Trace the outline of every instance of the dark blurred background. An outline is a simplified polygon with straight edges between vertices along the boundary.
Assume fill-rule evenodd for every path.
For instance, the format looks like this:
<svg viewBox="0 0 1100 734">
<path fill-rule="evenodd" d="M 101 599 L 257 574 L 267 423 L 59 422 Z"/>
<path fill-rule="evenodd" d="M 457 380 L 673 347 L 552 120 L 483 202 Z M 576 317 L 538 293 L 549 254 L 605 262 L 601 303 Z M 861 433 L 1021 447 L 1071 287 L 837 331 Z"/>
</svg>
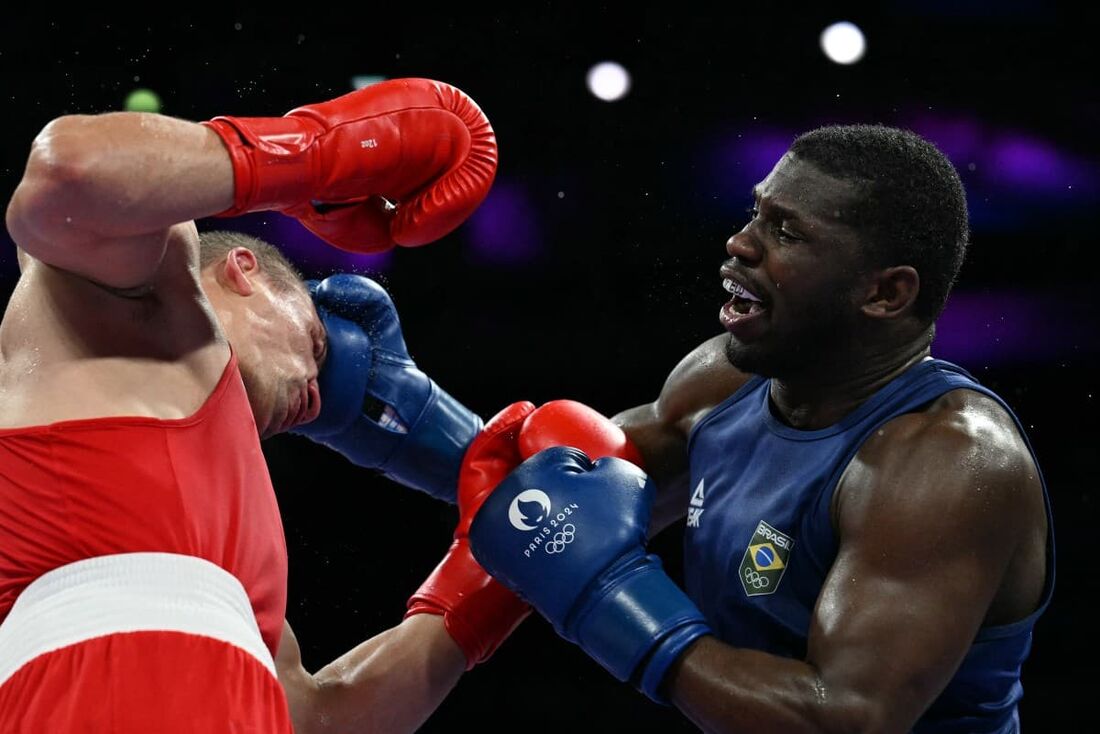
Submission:
<svg viewBox="0 0 1100 734">
<path fill-rule="evenodd" d="M 1100 584 L 1088 567 L 1094 517 L 1097 383 L 1098 145 L 1096 18 L 1059 2 L 893 1 L 868 9 L 847 3 L 819 3 L 811 10 L 726 4 L 716 9 L 690 3 L 574 6 L 533 2 L 495 13 L 465 5 L 444 12 L 413 6 L 202 10 L 173 3 L 132 15 L 9 8 L 0 35 L 3 194 L 11 196 L 35 133 L 55 115 L 121 110 L 133 89 L 152 89 L 163 113 L 198 121 L 219 114 L 264 116 L 352 91 L 355 77 L 428 76 L 456 84 L 476 99 L 495 125 L 502 162 L 493 192 L 469 223 L 437 244 L 370 259 L 330 250 L 292 221 L 275 214 L 200 223 L 201 228 L 237 228 L 281 243 L 310 277 L 349 269 L 378 278 L 394 295 L 414 359 L 440 384 L 486 418 L 514 399 L 578 398 L 609 414 L 654 399 L 667 373 L 688 350 L 720 330 L 716 313 L 726 298 L 717 275 L 725 240 L 744 222 L 751 191 L 798 132 L 826 123 L 876 122 L 912 128 L 938 144 L 954 161 L 967 187 L 973 226 L 972 248 L 941 325 L 935 355 L 957 361 L 1005 397 L 1026 424 L 1047 478 L 1055 513 L 1060 564 L 1054 603 L 1037 628 L 1021 709 L 1025 730 L 1048 732 L 1076 721 L 1096 683 L 1089 606 Z M 455 510 L 375 477 L 298 437 L 283 436 L 265 445 L 281 502 L 291 558 L 289 617 L 312 669 L 400 620 L 407 599 L 449 545 Z M 476 727 L 529 733 L 615 729 L 693 731 L 685 719 L 614 680 L 538 618 L 531 618 L 489 663 L 469 674 L 424 730 Z M 824 27 L 841 19 L 859 24 L 867 39 L 861 62 L 844 66 L 827 60 L 818 41 Z M 619 102 L 598 100 L 585 85 L 589 68 L 611 59 L 631 73 L 632 88 Z M 14 248 L 4 232 L 0 250 L 0 278 L 5 296 L 17 277 Z M 682 534 L 673 527 L 654 546 L 677 575 Z"/>
</svg>

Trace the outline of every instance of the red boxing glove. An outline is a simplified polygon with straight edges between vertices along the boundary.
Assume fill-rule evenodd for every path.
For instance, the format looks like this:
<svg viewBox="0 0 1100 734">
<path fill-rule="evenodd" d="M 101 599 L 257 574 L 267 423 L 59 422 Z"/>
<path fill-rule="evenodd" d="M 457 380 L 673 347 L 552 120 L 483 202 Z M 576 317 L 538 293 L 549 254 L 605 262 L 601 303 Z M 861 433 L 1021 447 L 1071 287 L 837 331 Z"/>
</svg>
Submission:
<svg viewBox="0 0 1100 734">
<path fill-rule="evenodd" d="M 517 402 L 506 408 L 489 421 L 467 449 L 459 475 L 458 492 L 459 521 L 452 544 L 443 560 L 409 600 L 406 617 L 420 613 L 441 614 L 444 618 L 445 628 L 466 655 L 468 669 L 488 659 L 501 643 L 530 612 L 530 607 L 512 592 L 490 577 L 473 558 L 468 541 L 469 527 L 480 506 L 496 487 L 522 460 L 517 443 L 517 436 L 524 419 L 536 409 L 530 402 Z"/>
<path fill-rule="evenodd" d="M 640 454 L 621 428 L 594 410 L 576 401 L 560 400 L 548 403 L 537 409 L 529 402 L 515 402 L 492 418 L 467 449 L 459 475 L 458 502 L 460 517 L 452 545 L 444 559 L 409 600 L 406 617 L 420 613 L 442 614 L 447 631 L 466 655 L 468 668 L 485 661 L 530 612 L 530 607 L 512 592 L 490 577 L 473 558 L 468 539 L 470 524 L 484 501 L 507 475 L 524 460 L 545 448 L 566 445 L 581 449 L 593 460 L 607 456 L 623 458 L 641 466 Z"/>
<path fill-rule="evenodd" d="M 299 107 L 280 118 L 217 117 L 203 124 L 217 131 L 228 149 L 234 169 L 235 191 L 233 207 L 219 216 L 275 209 L 297 218 L 309 229 L 336 247 L 357 252 L 382 252 L 396 245 L 417 246 L 437 240 L 452 231 L 470 215 L 487 195 L 497 168 L 497 147 L 494 133 L 483 111 L 465 94 L 451 85 L 425 79 L 398 79 L 372 85 L 327 102 Z M 388 208 L 383 198 L 397 206 Z"/>
<path fill-rule="evenodd" d="M 527 416 L 520 430 L 518 442 L 520 454 L 524 460 L 547 448 L 557 446 L 568 446 L 582 450 L 593 461 L 603 457 L 612 456 L 627 460 L 644 469 L 640 452 L 621 428 L 606 417 L 584 404 L 570 400 L 556 400 L 545 404 Z"/>
</svg>

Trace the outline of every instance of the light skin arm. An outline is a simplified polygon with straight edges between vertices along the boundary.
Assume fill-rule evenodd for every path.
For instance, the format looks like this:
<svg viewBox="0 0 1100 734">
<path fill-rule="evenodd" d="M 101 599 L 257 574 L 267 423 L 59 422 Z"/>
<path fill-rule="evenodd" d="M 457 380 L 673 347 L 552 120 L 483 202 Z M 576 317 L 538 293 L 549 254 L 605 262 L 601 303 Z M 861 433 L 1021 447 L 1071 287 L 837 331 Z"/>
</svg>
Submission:
<svg viewBox="0 0 1100 734">
<path fill-rule="evenodd" d="M 653 508 L 649 533 L 651 537 L 686 515 L 689 495 L 687 443 L 693 426 L 723 400 L 737 390 L 749 377 L 733 368 L 725 357 L 724 345 L 728 337 L 721 335 L 706 341 L 686 356 L 670 373 L 656 401 L 624 411 L 613 417 L 612 421 L 620 426 L 638 448 L 643 458 L 646 471 L 656 484 L 657 494 Z"/>
<path fill-rule="evenodd" d="M 124 290 L 139 288 L 153 281 L 164 256 L 170 226 L 227 210 L 232 205 L 234 178 L 229 156 L 216 133 L 196 123 L 148 113 L 109 113 L 95 116 L 77 115 L 61 117 L 48 124 L 34 140 L 24 174 L 7 208 L 6 225 L 15 242 L 33 258 L 107 286 Z"/>
<path fill-rule="evenodd" d="M 316 673 L 310 674 L 302 666 L 298 644 L 289 626 L 285 625 L 276 665 L 287 696 L 296 733 L 303 734 L 334 732 L 412 731 L 422 725 L 456 683 L 466 666 L 466 658 L 445 630 L 441 616 L 420 614 L 365 642 Z M 720 340 L 711 340 L 688 355 L 671 375 L 658 401 L 620 414 L 614 420 L 626 429 L 642 453 L 650 472 L 659 476 L 666 487 L 686 486 L 686 439 L 695 415 L 704 414 L 745 380 L 744 376 L 732 371 L 717 345 Z M 665 497 L 678 498 L 676 491 L 666 491 Z"/>
<path fill-rule="evenodd" d="M 840 549 L 819 596 L 811 623 L 806 661 L 799 661 L 729 646 L 712 637 L 701 638 L 674 666 L 665 684 L 674 704 L 705 732 L 907 732 L 950 680 L 980 628 L 1035 512 L 1042 512 L 1034 465 L 1019 441 L 978 429 L 956 418 L 906 416 L 892 423 L 862 450 L 842 480 L 834 509 Z"/>
<path fill-rule="evenodd" d="M 412 732 L 419 728 L 453 688 L 466 668 L 465 656 L 444 628 L 442 615 L 417 614 L 361 644 L 312 675 L 302 665 L 299 646 L 289 624 L 285 623 L 276 663 L 279 679 L 286 693 L 295 732 L 305 734 L 385 732 L 389 733 Z"/>
</svg>

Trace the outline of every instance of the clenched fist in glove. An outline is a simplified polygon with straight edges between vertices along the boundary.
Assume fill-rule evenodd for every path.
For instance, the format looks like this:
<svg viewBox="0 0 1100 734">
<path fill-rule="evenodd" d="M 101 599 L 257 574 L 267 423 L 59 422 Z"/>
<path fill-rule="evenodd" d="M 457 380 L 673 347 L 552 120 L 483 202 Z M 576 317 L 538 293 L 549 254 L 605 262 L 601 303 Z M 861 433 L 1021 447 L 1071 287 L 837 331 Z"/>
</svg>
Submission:
<svg viewBox="0 0 1100 734">
<path fill-rule="evenodd" d="M 499 484 L 524 460 L 547 447 L 564 445 L 581 446 L 594 457 L 614 456 L 640 461 L 637 450 L 618 426 L 592 409 L 580 403 L 561 400 L 537 408 L 529 402 L 517 402 L 507 407 L 491 420 L 472 442 L 463 459 L 458 486 L 459 521 L 451 547 L 442 561 L 409 601 L 409 615 L 425 613 L 442 615 L 447 630 L 465 653 L 470 667 L 487 659 L 520 622 L 530 613 L 530 607 L 510 591 L 488 575 L 472 556 L 469 541 L 470 525 L 482 504 Z"/>
<path fill-rule="evenodd" d="M 475 210 L 489 191 L 497 166 L 497 147 L 494 133 L 483 111 L 462 90 L 438 81 L 411 78 L 385 81 L 323 103 L 301 106 L 278 118 L 216 117 L 204 124 L 215 130 L 226 145 L 233 163 L 235 186 L 234 205 L 222 217 L 263 210 L 277 210 L 295 217 L 313 232 L 338 248 L 359 252 L 382 252 L 396 245 L 411 246 L 425 245 L 451 232 Z"/>
</svg>

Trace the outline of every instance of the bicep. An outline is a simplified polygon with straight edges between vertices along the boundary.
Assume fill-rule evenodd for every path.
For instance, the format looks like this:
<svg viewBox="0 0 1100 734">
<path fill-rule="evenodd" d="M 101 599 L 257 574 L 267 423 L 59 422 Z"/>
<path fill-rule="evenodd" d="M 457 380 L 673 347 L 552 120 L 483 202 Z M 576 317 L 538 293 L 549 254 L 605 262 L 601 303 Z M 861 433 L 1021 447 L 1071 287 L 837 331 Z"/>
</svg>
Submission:
<svg viewBox="0 0 1100 734">
<path fill-rule="evenodd" d="M 969 649 L 1002 582 L 1013 548 L 1014 492 L 997 479 L 986 476 L 984 489 L 992 495 L 989 501 L 975 490 L 974 477 L 951 472 L 956 463 L 948 456 L 916 450 L 901 470 L 875 471 L 856 466 L 870 478 L 848 493 L 838 516 L 839 550 L 816 604 L 808 642 L 807 661 L 819 669 L 826 686 L 850 697 L 869 719 L 891 729 L 907 729 L 945 688 Z"/>
<path fill-rule="evenodd" d="M 808 643 L 808 661 L 819 669 L 828 687 L 849 691 L 867 707 L 872 719 L 898 722 L 898 726 L 910 726 L 946 686 L 972 643 L 1000 578 L 993 564 L 975 554 L 938 548 L 931 533 L 925 543 L 901 544 L 889 550 L 878 548 L 847 548 L 840 554 L 818 599 Z M 893 554 L 911 554 L 911 558 L 901 562 L 886 557 Z"/>
</svg>

